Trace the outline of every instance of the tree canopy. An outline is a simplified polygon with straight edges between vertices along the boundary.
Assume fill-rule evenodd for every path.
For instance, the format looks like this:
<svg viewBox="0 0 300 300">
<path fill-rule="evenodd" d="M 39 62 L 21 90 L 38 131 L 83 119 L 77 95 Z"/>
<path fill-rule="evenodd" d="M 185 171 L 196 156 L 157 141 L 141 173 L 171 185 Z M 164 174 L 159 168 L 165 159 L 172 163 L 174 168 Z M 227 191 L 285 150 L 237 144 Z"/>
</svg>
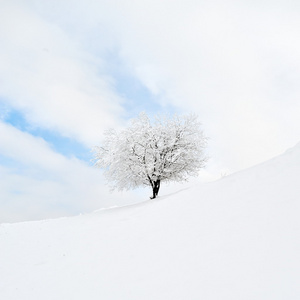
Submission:
<svg viewBox="0 0 300 300">
<path fill-rule="evenodd" d="M 112 188 L 120 190 L 137 188 L 144 185 L 152 187 L 153 194 L 151 198 L 156 198 L 160 187 L 160 182 L 183 181 L 187 180 L 189 176 L 197 176 L 200 169 L 204 167 L 207 160 L 204 154 L 204 149 L 207 143 L 207 139 L 202 132 L 197 116 L 192 114 L 181 117 L 177 115 L 170 117 L 158 115 L 152 124 L 146 113 L 141 113 L 137 118 L 132 120 L 129 127 L 118 132 L 112 129 L 105 133 L 105 138 L 102 145 L 94 148 L 95 160 L 95 165 L 100 168 L 103 168 L 106 177 L 112 184 Z"/>
</svg>

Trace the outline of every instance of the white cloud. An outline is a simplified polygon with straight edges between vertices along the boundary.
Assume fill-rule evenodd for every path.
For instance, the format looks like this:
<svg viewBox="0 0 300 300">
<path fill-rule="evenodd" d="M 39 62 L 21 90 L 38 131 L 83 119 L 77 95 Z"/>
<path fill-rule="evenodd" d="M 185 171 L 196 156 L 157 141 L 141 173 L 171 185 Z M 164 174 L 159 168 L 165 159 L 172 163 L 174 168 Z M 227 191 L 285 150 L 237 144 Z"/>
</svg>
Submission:
<svg viewBox="0 0 300 300">
<path fill-rule="evenodd" d="M 179 1 L 141 1 L 137 2 L 123 1 L 117 5 L 111 4 L 108 23 L 114 28 L 120 44 L 123 59 L 140 80 L 161 100 L 180 106 L 183 111 L 195 111 L 199 113 L 207 133 L 211 137 L 210 151 L 217 168 L 226 168 L 237 170 L 262 161 L 278 154 L 299 141 L 300 131 L 299 117 L 300 111 L 300 89 L 298 84 L 300 77 L 300 43 L 299 39 L 300 29 L 300 9 L 296 2 L 279 1 L 262 3 L 245 1 L 239 2 L 232 1 L 226 2 L 188 1 L 183 3 Z M 98 8 L 92 11 L 100 11 L 101 3 Z"/>
<path fill-rule="evenodd" d="M 138 201 L 138 193 L 110 193 L 109 189 L 104 183 L 102 173 L 98 170 L 76 159 L 69 159 L 53 151 L 43 139 L 34 137 L 11 126 L 0 121 L 0 156 L 10 158 L 14 163 L 11 165 L 0 167 L 0 176 L 3 180 L 0 183 L 0 222 L 20 221 L 62 216 L 89 212 L 102 207 L 110 207 L 116 205 L 124 205 Z"/>
<path fill-rule="evenodd" d="M 6 18 L 7 25 L 1 28 L 12 28 L 5 33 L 21 48 L 21 54 L 33 55 L 25 68 L 9 60 L 3 77 L 15 77 L 10 91 L 13 96 L 11 101 L 14 105 L 23 106 L 30 120 L 44 126 L 53 128 L 67 136 L 75 137 L 89 146 L 97 142 L 97 138 L 104 127 L 113 126 L 121 111 L 121 101 L 112 90 L 109 84 L 110 80 L 98 71 L 106 71 L 108 67 L 101 58 L 107 50 L 117 49 L 126 67 L 157 96 L 157 102 L 174 104 L 184 111 L 194 111 L 199 113 L 205 130 L 211 139 L 209 150 L 217 168 L 241 169 L 278 154 L 298 141 L 300 133 L 299 118 L 300 106 L 299 101 L 300 89 L 298 84 L 300 77 L 299 7 L 295 1 L 258 2 L 240 1 L 215 2 L 199 1 L 125 1 L 88 1 L 84 3 L 68 0 L 41 4 L 39 0 L 26 2 L 27 11 L 20 5 L 12 11 L 18 18 L 18 22 L 11 21 L 11 17 Z M 12 45 L 8 52 L 18 51 Z M 28 65 L 35 70 L 28 74 Z M 27 33 L 20 38 L 16 33 Z M 21 88 L 15 89 L 16 81 Z M 13 72 L 11 65 L 18 69 Z M 26 60 L 21 56 L 22 64 Z"/>
<path fill-rule="evenodd" d="M 0 94 L 11 106 L 22 111 L 31 124 L 54 130 L 65 136 L 74 138 L 89 146 L 93 145 L 97 142 L 104 128 L 115 126 L 122 111 L 120 103 L 122 99 L 116 95 L 111 86 L 109 77 L 101 76 L 102 61 L 83 50 L 80 44 L 58 26 L 41 18 L 37 13 L 22 5 L 13 5 L 8 3 L 1 6 L 0 31 L 0 77 L 1 83 Z"/>
</svg>

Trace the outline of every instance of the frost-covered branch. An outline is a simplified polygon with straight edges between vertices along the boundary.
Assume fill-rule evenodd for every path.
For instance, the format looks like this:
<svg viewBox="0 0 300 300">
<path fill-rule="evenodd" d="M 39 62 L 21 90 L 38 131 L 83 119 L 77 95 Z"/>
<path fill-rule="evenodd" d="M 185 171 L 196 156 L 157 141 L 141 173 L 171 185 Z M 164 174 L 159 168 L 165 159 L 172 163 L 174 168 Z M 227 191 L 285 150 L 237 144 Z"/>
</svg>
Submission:
<svg viewBox="0 0 300 300">
<path fill-rule="evenodd" d="M 207 140 L 200 128 L 200 124 L 195 115 L 191 115 L 180 117 L 176 115 L 171 118 L 164 116 L 157 116 L 153 125 L 145 113 L 141 113 L 138 118 L 134 119 L 129 127 L 118 133 L 113 130 L 106 131 L 103 145 L 94 148 L 96 166 L 104 169 L 105 176 L 112 183 L 112 187 L 119 190 L 135 188 L 144 185 L 148 185 L 152 187 L 153 191 L 153 199 L 157 196 L 161 181 L 183 181 L 187 180 L 188 176 L 196 176 L 200 169 L 204 167 L 207 160 L 204 154 L 204 150 L 206 146 Z"/>
</svg>

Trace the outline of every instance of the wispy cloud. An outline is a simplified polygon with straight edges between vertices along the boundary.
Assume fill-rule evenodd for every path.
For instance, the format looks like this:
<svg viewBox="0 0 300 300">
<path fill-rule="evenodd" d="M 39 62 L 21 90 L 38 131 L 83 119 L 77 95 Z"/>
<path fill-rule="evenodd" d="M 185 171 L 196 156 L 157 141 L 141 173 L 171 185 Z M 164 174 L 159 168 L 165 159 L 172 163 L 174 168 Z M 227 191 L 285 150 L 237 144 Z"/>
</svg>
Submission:
<svg viewBox="0 0 300 300">
<path fill-rule="evenodd" d="M 103 129 L 114 125 L 118 122 L 118 118 L 122 112 L 121 99 L 112 89 L 109 78 L 101 75 L 101 60 L 84 51 L 72 38 L 56 25 L 40 18 L 39 15 L 22 6 L 15 6 L 9 4 L 1 8 L 1 14 L 0 39 L 1 43 L 0 52 L 1 65 L 0 70 L 0 79 L 2 83 L 0 89 L 1 96 L 13 107 L 22 111 L 29 122 L 45 128 L 52 129 L 65 136 L 75 138 L 90 146 L 99 140 L 100 133 Z"/>
<path fill-rule="evenodd" d="M 163 100 L 176 105 L 187 111 L 194 110 L 199 113 L 208 134 L 211 138 L 211 152 L 217 165 L 235 170 L 246 167 L 264 160 L 281 152 L 298 141 L 300 133 L 299 118 L 300 106 L 299 102 L 300 90 L 297 84 L 300 78 L 299 6 L 294 1 L 287 3 L 283 1 L 258 3 L 246 1 L 238 2 L 233 1 L 208 3 L 203 1 L 181 3 L 177 1 L 143 1 L 131 5 L 128 1 L 119 5 L 111 19 L 112 23 L 119 24 L 118 31 L 121 41 L 123 59 L 127 61 L 138 78 L 155 94 Z"/>
<path fill-rule="evenodd" d="M 0 157 L 5 157 L 10 159 L 0 168 L 0 174 L 2 179 L 0 185 L 0 204 L 2 208 L 0 215 L 0 222 L 19 221 L 76 214 L 82 213 L 94 210 L 100 207 L 108 207 L 125 203 L 132 203 L 138 200 L 137 195 L 132 193 L 121 194 L 123 193 L 111 194 L 107 186 L 103 186 L 104 180 L 101 173 L 90 165 L 75 158 L 68 158 L 56 152 L 42 139 L 21 131 L 10 125 L 0 122 Z"/>
</svg>

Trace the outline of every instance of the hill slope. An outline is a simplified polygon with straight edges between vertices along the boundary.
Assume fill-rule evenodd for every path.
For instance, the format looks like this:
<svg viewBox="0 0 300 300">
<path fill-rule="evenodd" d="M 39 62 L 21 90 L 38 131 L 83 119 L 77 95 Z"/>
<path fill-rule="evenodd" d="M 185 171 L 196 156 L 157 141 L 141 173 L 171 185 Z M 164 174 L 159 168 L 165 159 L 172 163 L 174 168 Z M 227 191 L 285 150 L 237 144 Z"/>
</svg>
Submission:
<svg viewBox="0 0 300 300">
<path fill-rule="evenodd" d="M 300 207 L 300 144 L 286 153 L 268 162 L 217 181 L 144 203 L 121 208 L 99 211 L 92 214 L 70 218 L 13 224 L 1 224 L 0 229 L 0 298 L 8 300 L 87 299 L 123 300 L 210 299 L 218 300 L 249 299 L 300 299 L 300 221 L 299 217 Z"/>
</svg>

